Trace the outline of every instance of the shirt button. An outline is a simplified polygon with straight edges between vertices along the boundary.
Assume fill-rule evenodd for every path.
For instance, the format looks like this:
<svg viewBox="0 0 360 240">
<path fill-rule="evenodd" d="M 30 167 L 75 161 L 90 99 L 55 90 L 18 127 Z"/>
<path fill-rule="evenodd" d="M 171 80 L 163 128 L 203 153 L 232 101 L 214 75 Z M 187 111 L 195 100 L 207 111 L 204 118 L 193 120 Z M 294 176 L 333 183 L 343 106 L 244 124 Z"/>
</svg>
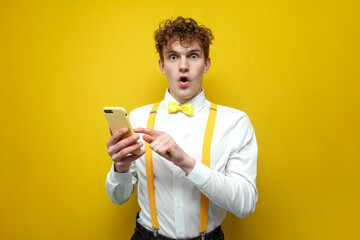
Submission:
<svg viewBox="0 0 360 240">
<path fill-rule="evenodd" d="M 180 208 L 180 204 L 178 202 L 177 204 L 177 208 Z"/>
</svg>

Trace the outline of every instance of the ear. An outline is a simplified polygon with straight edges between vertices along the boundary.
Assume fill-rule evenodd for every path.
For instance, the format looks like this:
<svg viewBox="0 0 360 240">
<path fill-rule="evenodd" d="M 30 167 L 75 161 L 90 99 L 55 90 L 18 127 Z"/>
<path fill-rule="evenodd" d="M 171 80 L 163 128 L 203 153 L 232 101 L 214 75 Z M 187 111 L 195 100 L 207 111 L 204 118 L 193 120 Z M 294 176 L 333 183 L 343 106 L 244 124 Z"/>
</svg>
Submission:
<svg viewBox="0 0 360 240">
<path fill-rule="evenodd" d="M 159 67 L 163 75 L 167 74 L 165 72 L 164 63 L 160 58 L 159 60 Z"/>
<path fill-rule="evenodd" d="M 210 58 L 208 58 L 205 60 L 205 64 L 204 73 L 206 73 L 209 69 L 211 65 L 211 61 Z"/>
</svg>

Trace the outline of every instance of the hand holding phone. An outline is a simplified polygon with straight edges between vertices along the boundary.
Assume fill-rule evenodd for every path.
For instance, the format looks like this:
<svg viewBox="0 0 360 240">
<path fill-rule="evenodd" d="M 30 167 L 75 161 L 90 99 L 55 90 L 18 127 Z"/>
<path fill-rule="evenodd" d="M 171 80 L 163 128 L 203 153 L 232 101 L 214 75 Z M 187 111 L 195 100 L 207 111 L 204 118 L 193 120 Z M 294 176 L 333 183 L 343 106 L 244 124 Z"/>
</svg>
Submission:
<svg viewBox="0 0 360 240">
<path fill-rule="evenodd" d="M 124 139 L 129 137 L 135 134 L 132 127 L 130 122 L 127 116 L 127 114 L 125 109 L 121 107 L 104 107 L 103 110 L 109 126 L 111 131 L 113 134 L 122 128 L 127 127 L 129 131 L 120 139 Z M 137 155 L 141 155 L 141 149 L 138 149 L 131 153 Z M 136 141 L 133 145 L 138 143 Z"/>
</svg>

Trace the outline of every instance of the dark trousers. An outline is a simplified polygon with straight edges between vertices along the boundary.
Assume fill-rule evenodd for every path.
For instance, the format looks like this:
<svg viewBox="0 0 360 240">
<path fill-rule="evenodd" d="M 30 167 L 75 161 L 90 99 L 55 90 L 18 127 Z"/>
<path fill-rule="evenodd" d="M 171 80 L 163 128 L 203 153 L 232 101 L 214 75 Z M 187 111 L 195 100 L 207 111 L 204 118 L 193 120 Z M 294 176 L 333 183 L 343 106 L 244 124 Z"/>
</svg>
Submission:
<svg viewBox="0 0 360 240">
<path fill-rule="evenodd" d="M 136 226 L 135 231 L 131 239 L 132 240 L 174 240 L 176 239 L 168 238 L 159 234 L 155 237 L 153 233 L 153 232 L 148 230 L 136 221 Z M 224 240 L 224 235 L 221 229 L 221 226 L 219 226 L 210 232 L 205 234 L 205 240 Z M 201 235 L 197 237 L 191 238 L 186 238 L 189 240 L 202 240 Z M 137 217 L 138 219 L 138 214 Z"/>
</svg>

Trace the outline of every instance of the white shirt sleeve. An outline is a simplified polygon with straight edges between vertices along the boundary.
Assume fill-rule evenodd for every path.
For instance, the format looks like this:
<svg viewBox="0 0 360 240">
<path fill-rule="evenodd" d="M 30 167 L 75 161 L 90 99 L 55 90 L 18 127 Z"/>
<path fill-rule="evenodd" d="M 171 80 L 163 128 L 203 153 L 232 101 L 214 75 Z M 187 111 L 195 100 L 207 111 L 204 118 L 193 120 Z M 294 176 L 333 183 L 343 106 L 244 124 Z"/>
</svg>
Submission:
<svg viewBox="0 0 360 240">
<path fill-rule="evenodd" d="M 132 164 L 132 165 L 129 171 L 125 173 L 119 173 L 115 171 L 114 167 L 114 163 L 113 162 L 111 169 L 108 174 L 106 179 L 105 186 L 107 193 L 112 202 L 116 204 L 121 205 L 125 203 L 130 197 L 134 190 L 136 185 L 137 179 L 135 175 L 136 174 L 136 170 L 134 166 L 136 164 Z"/>
<path fill-rule="evenodd" d="M 231 151 L 228 161 L 226 165 L 225 174 L 218 172 L 207 167 L 198 161 L 194 168 L 187 177 L 196 187 L 214 203 L 239 217 L 243 218 L 249 215 L 255 210 L 255 206 L 258 196 L 256 186 L 257 145 L 254 131 L 248 118 L 244 118 L 240 119 L 239 123 L 235 126 L 230 137 Z"/>
</svg>

